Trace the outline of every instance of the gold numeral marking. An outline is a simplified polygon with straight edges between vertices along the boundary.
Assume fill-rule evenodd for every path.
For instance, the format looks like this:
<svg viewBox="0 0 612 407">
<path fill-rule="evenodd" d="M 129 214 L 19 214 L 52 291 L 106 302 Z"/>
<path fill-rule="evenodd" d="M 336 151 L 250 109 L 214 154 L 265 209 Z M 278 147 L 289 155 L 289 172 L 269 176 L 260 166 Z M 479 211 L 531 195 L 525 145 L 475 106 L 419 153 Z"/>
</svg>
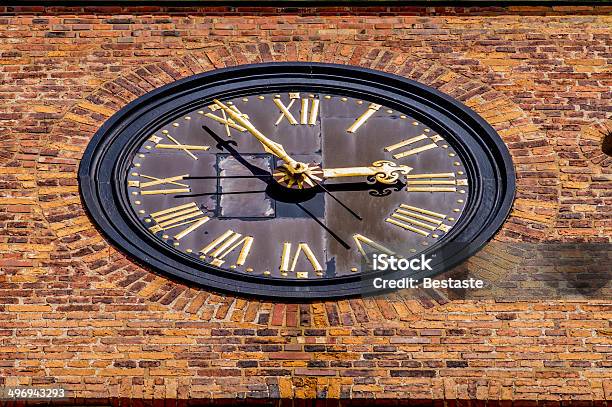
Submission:
<svg viewBox="0 0 612 407">
<path fill-rule="evenodd" d="M 162 210 L 151 214 L 151 218 L 157 223 L 148 229 L 153 233 L 163 231 L 181 226 L 190 225 L 174 236 L 175 239 L 179 240 L 207 222 L 210 218 L 204 214 L 194 202 L 177 206 Z"/>
<path fill-rule="evenodd" d="M 176 140 L 172 135 L 166 134 L 165 136 L 174 144 L 168 144 L 160 143 L 162 138 L 154 135 L 149 138 L 149 140 L 155 143 L 155 148 L 162 149 L 180 149 L 186 153 L 195 160 L 198 158 L 189 150 L 204 151 L 208 150 L 211 146 L 195 145 L 191 145 L 183 144 Z"/>
<path fill-rule="evenodd" d="M 353 239 L 356 245 L 358 250 L 365 259 L 369 262 L 370 260 L 366 253 L 366 252 L 363 246 L 366 245 L 374 249 L 378 252 L 381 252 L 390 255 L 396 254 L 392 250 L 372 240 L 367 237 L 360 234 L 354 234 Z"/>
<path fill-rule="evenodd" d="M 225 111 L 221 110 L 222 117 L 216 115 L 212 113 L 203 114 L 207 117 L 224 125 L 226 130 L 226 134 L 229 138 L 231 136 L 230 131 L 230 127 L 241 132 L 245 132 L 247 129 L 237 124 L 230 118 L 228 118 Z M 222 109 L 219 105 L 214 104 L 207 107 L 213 112 L 217 110 Z M 242 113 L 234 104 L 229 107 L 237 113 L 242 115 Z M 249 116 L 243 115 L 247 118 Z"/>
<path fill-rule="evenodd" d="M 451 228 L 451 226 L 444 224 L 442 220 L 446 219 L 446 215 L 405 204 L 401 204 L 399 208 L 395 210 L 391 216 L 385 220 L 387 222 L 423 236 L 429 236 L 431 232 L 437 229 L 447 233 Z"/>
<path fill-rule="evenodd" d="M 187 192 L 191 192 L 189 188 L 173 188 L 169 189 L 153 190 L 140 191 L 141 195 L 148 195 L 167 194 L 178 194 Z"/>
<path fill-rule="evenodd" d="M 292 257 L 292 243 L 285 242 L 283 246 L 280 269 L 281 272 L 294 272 L 296 268 L 300 255 L 303 253 L 315 272 L 319 273 L 323 271 L 322 267 L 307 243 L 298 243 L 296 250 Z M 302 278 L 308 277 L 305 271 L 300 270 Z"/>
<path fill-rule="evenodd" d="M 468 184 L 467 179 L 455 179 L 455 173 L 430 173 L 428 174 L 413 174 L 407 175 L 407 185 L 406 190 L 410 192 L 457 192 L 456 186 L 467 186 Z"/>
<path fill-rule="evenodd" d="M 350 133 L 355 133 L 369 118 L 381 108 L 381 105 L 372 103 L 364 113 L 356 119 L 356 120 L 346 131 Z"/>
<path fill-rule="evenodd" d="M 244 265 L 244 264 L 252 246 L 254 238 L 251 236 L 244 236 L 229 229 L 228 230 L 215 239 L 209 244 L 200 250 L 201 254 L 212 257 L 210 263 L 216 266 L 220 266 L 225 262 L 224 258 L 230 253 L 238 247 L 242 245 L 236 261 L 236 265 Z"/>
<path fill-rule="evenodd" d="M 167 178 L 159 178 L 143 174 L 139 174 L 140 177 L 151 180 L 146 182 L 138 181 L 128 181 L 128 186 L 141 188 L 140 194 L 143 195 L 172 194 L 190 192 L 189 185 L 183 183 L 177 182 L 189 176 L 189 174 L 185 174 Z M 142 189 L 145 188 L 166 184 L 179 186 L 184 188 L 159 189 L 147 190 Z"/>
<path fill-rule="evenodd" d="M 153 135 L 149 137 L 149 141 L 150 141 L 156 144 L 160 142 L 162 139 L 163 138 L 156 135 Z"/>
<path fill-rule="evenodd" d="M 278 125 L 285 118 L 292 125 L 315 125 L 318 116 L 319 106 L 319 100 L 315 99 L 301 98 L 300 119 L 299 123 L 290 110 L 296 100 L 300 99 L 300 93 L 289 93 L 290 101 L 288 105 L 285 105 L 280 98 L 276 97 L 273 100 L 276 105 L 279 109 L 281 113 L 274 125 Z"/>
<path fill-rule="evenodd" d="M 163 149 L 178 149 L 195 150 L 206 151 L 211 147 L 209 146 L 195 145 L 173 144 L 161 144 L 161 143 L 156 145 L 156 148 Z"/>
<path fill-rule="evenodd" d="M 422 133 L 421 135 L 407 139 L 395 144 L 385 147 L 384 149 L 389 152 L 400 149 L 406 147 L 423 140 L 428 140 L 429 142 L 427 144 L 394 154 L 393 155 L 394 159 L 399 159 L 404 157 L 409 156 L 438 147 L 434 142 L 441 140 L 442 138 L 436 135 L 432 137 L 429 137 Z"/>
</svg>

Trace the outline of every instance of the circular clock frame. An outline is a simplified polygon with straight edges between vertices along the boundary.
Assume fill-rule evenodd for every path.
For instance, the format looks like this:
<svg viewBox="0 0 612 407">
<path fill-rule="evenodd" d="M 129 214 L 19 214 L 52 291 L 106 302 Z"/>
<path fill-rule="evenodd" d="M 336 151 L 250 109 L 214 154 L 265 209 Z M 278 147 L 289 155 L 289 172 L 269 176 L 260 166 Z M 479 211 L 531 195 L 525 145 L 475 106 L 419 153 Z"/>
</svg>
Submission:
<svg viewBox="0 0 612 407">
<path fill-rule="evenodd" d="M 132 101 L 106 121 L 95 134 L 87 147 L 81 162 L 78 175 L 81 196 L 92 219 L 110 241 L 137 262 L 163 274 L 193 284 L 232 294 L 259 296 L 293 301 L 338 298 L 382 293 L 372 285 L 374 279 L 381 276 L 382 272 L 371 271 L 348 276 L 303 280 L 260 276 L 226 271 L 212 265 L 205 266 L 177 250 L 168 247 L 148 233 L 130 209 L 124 180 L 129 159 L 143 139 L 161 125 L 198 107 L 212 103 L 213 99 L 222 99 L 264 92 L 315 91 L 366 99 L 412 116 L 439 133 L 457 152 L 464 163 L 469 182 L 469 199 L 464 212 L 451 231 L 424 252 L 425 256 L 433 256 L 432 270 L 410 275 L 418 279 L 434 276 L 459 264 L 482 248 L 500 228 L 508 215 L 514 198 L 515 176 L 510 154 L 500 137 L 486 121 L 466 106 L 433 88 L 399 76 L 369 69 L 343 65 L 316 63 L 264 63 L 220 69 L 192 76 L 161 87 Z M 405 278 L 404 271 L 384 272 L 385 279 Z"/>
</svg>

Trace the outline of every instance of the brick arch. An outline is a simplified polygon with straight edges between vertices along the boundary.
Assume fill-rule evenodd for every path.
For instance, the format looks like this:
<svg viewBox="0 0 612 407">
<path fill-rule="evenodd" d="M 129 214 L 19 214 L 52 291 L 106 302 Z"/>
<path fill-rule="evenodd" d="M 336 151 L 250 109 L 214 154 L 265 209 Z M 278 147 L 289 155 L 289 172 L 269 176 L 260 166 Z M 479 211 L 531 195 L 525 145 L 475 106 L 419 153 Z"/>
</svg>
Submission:
<svg viewBox="0 0 612 407">
<path fill-rule="evenodd" d="M 560 239 L 577 242 L 597 242 L 604 243 L 612 241 L 610 225 L 605 221 L 611 217 L 609 191 L 612 185 L 612 158 L 603 152 L 604 136 L 612 130 L 612 121 L 608 119 L 602 119 L 596 122 L 580 126 L 577 132 L 569 136 L 561 134 L 556 137 L 557 143 L 558 164 L 560 168 L 560 180 L 563 190 L 559 200 L 559 212 L 554 229 Z"/>
<path fill-rule="evenodd" d="M 612 133 L 612 119 L 607 123 L 601 123 L 597 125 L 586 125 L 582 127 L 578 137 L 578 144 L 580 152 L 584 159 L 589 161 L 596 166 L 605 167 L 610 167 L 612 164 L 612 158 L 605 154 L 603 150 L 604 136 L 608 134 Z M 574 157 L 566 157 L 570 159 Z"/>
<path fill-rule="evenodd" d="M 144 270 L 106 242 L 86 215 L 79 198 L 76 174 L 79 160 L 90 138 L 104 121 L 130 101 L 160 86 L 191 75 L 217 68 L 239 64 L 272 61 L 320 61 L 357 65 L 393 73 L 430 85 L 468 105 L 482 116 L 497 130 L 508 146 L 515 162 L 517 173 L 517 196 L 512 214 L 495 239 L 499 241 L 541 241 L 554 223 L 558 196 L 558 170 L 552 148 L 542 132 L 531 122 L 526 113 L 506 96 L 479 81 L 454 72 L 436 62 L 413 57 L 410 53 L 383 47 L 368 47 L 357 45 L 306 42 L 284 44 L 268 43 L 219 46 L 135 68 L 102 85 L 67 111 L 60 122 L 50 132 L 46 142 L 55 153 L 54 161 L 39 163 L 41 171 L 53 167 L 61 176 L 39 188 L 39 200 L 46 203 L 42 210 L 56 236 L 57 252 L 65 254 L 73 275 L 87 274 L 93 288 L 110 291 L 111 295 L 124 295 L 135 309 L 174 310 L 184 318 L 197 320 L 246 322 L 274 326 L 299 326 L 325 327 L 363 325 L 383 320 L 388 324 L 399 324 L 414 319 L 418 311 L 446 301 L 440 298 L 410 298 L 399 292 L 383 299 L 360 299 L 301 305 L 291 304 L 274 304 L 214 294 L 173 281 Z"/>
</svg>

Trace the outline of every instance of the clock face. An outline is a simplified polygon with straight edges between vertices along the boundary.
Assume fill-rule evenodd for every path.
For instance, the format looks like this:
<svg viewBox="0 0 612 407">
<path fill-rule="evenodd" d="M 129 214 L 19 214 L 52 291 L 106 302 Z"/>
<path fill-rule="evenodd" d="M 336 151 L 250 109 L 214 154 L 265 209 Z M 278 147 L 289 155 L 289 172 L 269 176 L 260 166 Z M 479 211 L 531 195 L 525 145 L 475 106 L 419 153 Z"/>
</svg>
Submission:
<svg viewBox="0 0 612 407">
<path fill-rule="evenodd" d="M 438 274 L 468 258 L 494 235 L 508 214 L 514 194 L 514 175 L 509 154 L 496 132 L 478 115 L 449 97 L 416 82 L 375 71 L 336 65 L 306 63 L 275 63 L 223 69 L 191 77 L 160 88 L 131 103 L 106 122 L 91 141 L 81 163 L 79 178 L 82 196 L 90 215 L 109 239 L 138 262 L 158 272 L 226 292 L 286 298 L 329 298 L 380 292 L 371 283 L 377 278 L 426 277 Z M 372 254 L 386 254 L 406 258 L 424 255 L 434 258 L 432 270 L 411 273 L 372 270 Z"/>
<path fill-rule="evenodd" d="M 363 272 L 371 253 L 394 253 L 406 257 L 421 253 L 444 237 L 457 222 L 470 199 L 467 170 L 459 155 L 440 132 L 434 130 L 406 112 L 365 99 L 301 89 L 296 91 L 236 95 L 192 110 L 157 127 L 128 159 L 130 164 L 124 179 L 131 209 L 148 232 L 169 248 L 183 253 L 204 265 L 211 264 L 233 272 L 290 279 L 322 279 Z"/>
</svg>

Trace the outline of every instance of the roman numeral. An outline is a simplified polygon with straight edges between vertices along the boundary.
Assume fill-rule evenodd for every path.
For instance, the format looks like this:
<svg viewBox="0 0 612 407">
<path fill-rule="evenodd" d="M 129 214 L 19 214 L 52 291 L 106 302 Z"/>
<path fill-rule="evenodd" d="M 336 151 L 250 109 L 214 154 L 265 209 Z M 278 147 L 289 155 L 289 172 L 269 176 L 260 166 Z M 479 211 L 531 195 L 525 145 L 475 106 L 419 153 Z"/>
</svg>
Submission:
<svg viewBox="0 0 612 407">
<path fill-rule="evenodd" d="M 381 108 L 381 105 L 372 103 L 364 113 L 356 119 L 356 120 L 346 131 L 350 133 L 355 133 L 369 118 Z"/>
<path fill-rule="evenodd" d="M 378 253 L 384 253 L 390 255 L 396 254 L 392 250 L 372 240 L 367 237 L 360 234 L 354 234 L 353 239 L 356 245 L 358 250 L 369 264 L 370 260 L 364 248 L 364 245 L 368 246 L 375 250 Z"/>
<path fill-rule="evenodd" d="M 395 144 L 388 146 L 384 148 L 386 151 L 390 152 L 408 147 L 409 148 L 404 151 L 393 154 L 394 159 L 398 159 L 409 156 L 438 147 L 436 142 L 442 140 L 442 137 L 438 135 L 435 135 L 431 137 L 426 136 L 425 134 L 421 134 L 421 135 L 407 139 Z M 427 143 L 418 147 L 410 148 L 414 144 L 424 140 L 427 140 Z"/>
<path fill-rule="evenodd" d="M 239 253 L 236 261 L 236 265 L 244 265 L 245 261 L 248 256 L 253 243 L 254 238 L 251 236 L 243 236 L 243 235 L 228 229 L 228 230 L 215 239 L 205 247 L 200 250 L 203 255 L 211 257 L 210 263 L 216 266 L 220 266 L 225 262 L 224 258 L 230 253 L 240 246 L 242 246 Z"/>
<path fill-rule="evenodd" d="M 396 209 L 390 217 L 385 220 L 387 222 L 423 236 L 429 236 L 434 230 L 440 230 L 447 233 L 451 228 L 451 226 L 444 224 L 443 221 L 447 216 L 443 214 L 404 204 L 401 204 L 398 209 Z"/>
<path fill-rule="evenodd" d="M 301 254 L 303 253 L 305 257 L 310 264 L 314 272 L 318 274 L 323 272 L 322 267 L 307 243 L 298 243 L 295 253 L 292 256 L 292 243 L 285 242 L 283 246 L 280 269 L 281 273 L 293 272 L 296 271 L 296 267 Z M 301 270 L 296 273 L 298 278 L 308 278 L 308 272 Z"/>
<path fill-rule="evenodd" d="M 175 235 L 174 236 L 175 239 L 179 240 L 195 230 L 199 227 L 207 222 L 210 218 L 204 214 L 194 202 L 177 206 L 162 210 L 151 214 L 151 218 L 157 223 L 148 229 L 153 233 L 156 233 L 160 231 L 164 231 L 178 227 L 188 225 L 190 225 Z"/>
<path fill-rule="evenodd" d="M 292 125 L 315 125 L 318 116 L 319 106 L 319 99 L 300 98 L 300 93 L 289 93 L 290 101 L 288 105 L 284 105 L 281 99 L 276 97 L 272 99 L 281 112 L 280 115 L 275 123 L 277 126 L 285 118 Z M 290 110 L 297 99 L 301 99 L 300 117 L 300 121 L 298 122 L 291 112 Z"/>
<path fill-rule="evenodd" d="M 128 186 L 141 188 L 140 193 L 142 195 L 173 194 L 190 192 L 189 185 L 183 183 L 177 182 L 189 176 L 189 174 L 182 175 L 166 178 L 159 178 L 143 174 L 139 174 L 140 177 L 151 180 L 151 181 L 144 182 L 133 180 L 128 181 Z M 143 188 L 147 188 L 159 185 L 167 185 L 165 184 L 180 186 L 184 188 L 159 189 L 143 190 Z"/>
<path fill-rule="evenodd" d="M 468 182 L 467 179 L 455 179 L 455 173 L 431 173 L 427 174 L 411 174 L 406 176 L 407 180 L 407 185 L 406 190 L 409 192 L 457 192 L 456 186 L 467 186 Z"/>
<path fill-rule="evenodd" d="M 209 118 L 220 123 L 225 127 L 227 136 L 231 138 L 230 127 L 241 132 L 245 132 L 247 129 L 237 124 L 230 118 L 228 118 L 226 113 L 218 104 L 214 104 L 207 107 L 213 112 L 221 109 L 221 115 L 223 116 L 218 116 L 212 113 L 206 113 L 205 115 L 203 111 L 199 112 Z M 234 105 L 229 105 L 230 109 L 234 110 L 238 114 L 242 115 L 242 112 Z M 249 116 L 243 115 L 247 118 Z"/>
<path fill-rule="evenodd" d="M 195 160 L 198 158 L 189 150 L 200 151 L 204 151 L 209 150 L 210 146 L 197 145 L 193 145 L 183 144 L 178 141 L 172 136 L 168 134 L 164 135 L 174 144 L 169 144 L 159 143 L 164 138 L 154 135 L 149 137 L 149 141 L 155 142 L 155 148 L 160 149 L 180 149 L 186 153 Z"/>
</svg>

